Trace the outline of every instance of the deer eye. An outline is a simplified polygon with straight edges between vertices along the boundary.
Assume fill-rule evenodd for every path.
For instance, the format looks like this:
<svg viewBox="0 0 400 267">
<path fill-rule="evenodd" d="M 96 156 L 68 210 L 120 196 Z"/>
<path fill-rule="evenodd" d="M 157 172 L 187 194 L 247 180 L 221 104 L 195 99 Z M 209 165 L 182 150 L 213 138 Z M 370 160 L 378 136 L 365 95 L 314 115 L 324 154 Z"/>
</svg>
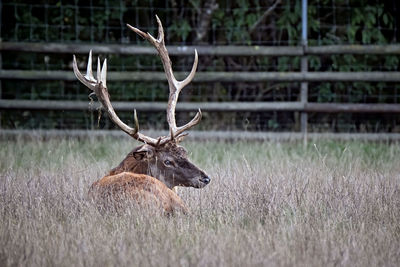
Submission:
<svg viewBox="0 0 400 267">
<path fill-rule="evenodd" d="M 165 160 L 164 163 L 166 166 L 171 166 L 174 164 L 169 160 Z"/>
</svg>

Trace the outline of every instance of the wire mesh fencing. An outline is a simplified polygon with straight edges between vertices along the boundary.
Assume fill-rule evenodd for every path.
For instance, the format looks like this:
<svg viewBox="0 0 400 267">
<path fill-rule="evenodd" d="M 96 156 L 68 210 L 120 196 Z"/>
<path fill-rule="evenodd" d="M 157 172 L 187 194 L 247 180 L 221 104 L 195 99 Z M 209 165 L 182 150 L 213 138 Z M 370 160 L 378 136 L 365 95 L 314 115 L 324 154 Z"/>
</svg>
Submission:
<svg viewBox="0 0 400 267">
<path fill-rule="evenodd" d="M 217 1 L 213 0 L 197 1 L 119 1 L 1 1 L 1 39 L 3 43 L 39 43 L 90 44 L 147 46 L 148 44 L 126 27 L 128 23 L 153 34 L 157 32 L 156 13 L 163 22 L 167 45 L 196 46 L 300 46 L 301 20 L 301 1 L 268 0 L 264 1 Z M 398 44 L 399 36 L 397 13 L 400 5 L 397 1 L 359 1 L 316 0 L 309 1 L 308 10 L 309 37 L 308 42 L 310 46 L 358 44 L 365 45 L 379 45 Z M 259 82 L 244 81 L 234 82 L 193 83 L 183 91 L 180 101 L 201 102 L 290 102 L 299 100 L 300 82 L 264 81 Z M 339 82 L 309 82 L 308 101 L 322 103 L 399 103 L 400 84 L 396 82 Z M 85 129 L 113 127 L 104 115 L 98 123 L 96 111 L 3 110 L 1 116 L 1 127 L 6 128 Z M 230 112 L 210 112 L 205 113 L 202 129 L 264 131 L 299 131 L 299 112 L 266 111 Z M 89 106 L 88 90 L 76 81 L 20 80 L 2 78 L 0 99 L 87 101 Z M 301 68 L 301 56 L 288 56 L 282 55 L 262 56 L 200 55 L 199 72 L 299 72 Z M 399 119 L 393 114 L 341 114 L 310 113 L 309 130 L 319 132 L 398 132 Z M 399 71 L 400 55 L 329 54 L 308 56 L 308 67 L 310 72 L 342 72 Z M 71 53 L 60 53 L 8 51 L 2 52 L 1 69 L 6 70 L 45 71 L 71 71 L 72 57 Z M 168 95 L 167 82 L 143 81 L 136 82 L 116 81 L 109 84 L 112 101 L 119 101 L 166 102 Z M 108 57 L 109 71 L 133 71 L 146 72 L 163 71 L 159 58 L 152 55 L 97 54 L 102 58 Z M 166 128 L 165 115 L 161 112 L 140 112 L 144 128 Z M 188 72 L 193 60 L 193 55 L 173 55 L 171 59 L 175 71 Z M 132 112 L 121 112 L 121 116 L 128 121 L 132 119 Z M 79 54 L 81 64 L 86 61 L 87 55 Z M 186 116 L 185 112 L 179 112 L 178 117 L 184 120 Z"/>
</svg>

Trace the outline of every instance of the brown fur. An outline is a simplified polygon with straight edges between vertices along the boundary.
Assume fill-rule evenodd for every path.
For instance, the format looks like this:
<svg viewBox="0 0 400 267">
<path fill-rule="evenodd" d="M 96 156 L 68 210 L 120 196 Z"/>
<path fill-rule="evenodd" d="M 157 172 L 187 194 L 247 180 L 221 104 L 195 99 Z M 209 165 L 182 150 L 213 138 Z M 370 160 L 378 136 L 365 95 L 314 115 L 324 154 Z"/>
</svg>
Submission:
<svg viewBox="0 0 400 267">
<path fill-rule="evenodd" d="M 172 189 L 176 186 L 190 186 L 198 188 L 204 187 L 208 182 L 204 183 L 202 180 L 209 177 L 204 172 L 191 163 L 187 157 L 187 153 L 184 148 L 171 141 L 171 142 L 161 146 L 156 147 L 145 144 L 132 150 L 118 166 L 114 168 L 104 177 L 93 184 L 89 193 L 94 199 L 105 200 L 110 198 L 115 201 L 119 201 L 125 197 L 134 201 L 142 205 L 146 205 L 152 207 L 161 207 L 165 212 L 170 213 L 177 211 L 185 212 L 189 211 L 181 199 Z M 170 165 L 165 164 L 165 160 L 169 161 Z"/>
<path fill-rule="evenodd" d="M 114 175 L 123 172 L 127 171 L 135 173 L 144 174 L 149 174 L 149 159 L 145 160 L 139 160 L 135 157 L 135 153 L 141 151 L 145 145 L 137 147 L 131 151 L 119 165 L 111 170 L 108 175 Z M 172 141 L 162 146 L 152 148 L 155 150 L 152 153 L 160 155 L 158 156 L 159 160 L 163 160 L 161 157 L 161 152 L 167 154 L 174 158 L 181 159 L 187 159 L 187 154 L 186 150 L 182 147 L 177 145 L 176 143 Z"/>
<path fill-rule="evenodd" d="M 188 209 L 187 208 L 179 196 L 171 190 L 164 184 L 158 180 L 150 176 L 142 174 L 137 174 L 129 172 L 123 172 L 118 174 L 104 177 L 92 184 L 89 193 L 93 198 L 100 197 L 103 199 L 109 197 L 118 201 L 120 196 L 124 196 L 136 201 L 138 204 L 160 207 L 167 213 L 172 213 L 177 211 L 187 213 Z"/>
<path fill-rule="evenodd" d="M 144 163 L 137 160 L 130 154 L 128 154 L 124 160 L 116 167 L 111 170 L 108 175 L 115 175 L 124 172 L 130 172 L 140 174 L 147 174 L 148 172 L 148 168 L 147 164 Z"/>
</svg>

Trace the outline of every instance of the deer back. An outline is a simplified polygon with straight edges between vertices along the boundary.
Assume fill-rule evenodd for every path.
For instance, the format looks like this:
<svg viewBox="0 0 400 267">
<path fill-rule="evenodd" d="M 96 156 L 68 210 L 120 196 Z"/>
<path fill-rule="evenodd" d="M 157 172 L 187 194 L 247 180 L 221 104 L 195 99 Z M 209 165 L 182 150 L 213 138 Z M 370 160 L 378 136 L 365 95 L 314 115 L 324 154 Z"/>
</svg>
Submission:
<svg viewBox="0 0 400 267">
<path fill-rule="evenodd" d="M 134 200 L 138 204 L 146 208 L 160 208 L 167 213 L 182 212 L 187 214 L 188 210 L 181 198 L 160 181 L 152 177 L 147 175 L 128 172 L 124 172 L 114 175 L 106 176 L 92 184 L 89 194 L 93 200 L 105 200 L 113 202 L 119 202 L 124 199 Z"/>
</svg>

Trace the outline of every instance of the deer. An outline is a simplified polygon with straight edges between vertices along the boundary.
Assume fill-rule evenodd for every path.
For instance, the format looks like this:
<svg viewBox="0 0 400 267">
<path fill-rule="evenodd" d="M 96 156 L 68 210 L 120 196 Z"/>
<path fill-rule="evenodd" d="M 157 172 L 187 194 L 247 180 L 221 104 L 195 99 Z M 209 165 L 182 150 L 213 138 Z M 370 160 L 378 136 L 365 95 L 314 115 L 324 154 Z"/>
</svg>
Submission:
<svg viewBox="0 0 400 267">
<path fill-rule="evenodd" d="M 73 70 L 77 79 L 94 93 L 111 120 L 119 129 L 143 144 L 135 148 L 124 158 L 120 164 L 111 170 L 102 178 L 93 183 L 89 190 L 89 195 L 94 199 L 103 200 L 110 197 L 115 200 L 120 199 L 122 195 L 137 203 L 155 207 L 167 213 L 181 212 L 185 213 L 189 211 L 186 205 L 174 190 L 177 186 L 203 188 L 212 181 L 207 174 L 189 160 L 187 150 L 179 144 L 186 135 L 188 130 L 198 124 L 203 116 L 199 108 L 194 118 L 184 125 L 178 127 L 176 123 L 175 111 L 180 91 L 191 82 L 197 69 L 198 61 L 198 54 L 196 48 L 194 52 L 195 56 L 193 65 L 190 74 L 183 80 L 178 82 L 173 73 L 172 64 L 164 40 L 164 30 L 160 19 L 156 16 L 158 27 L 158 35 L 157 39 L 150 34 L 142 31 L 128 24 L 127 25 L 131 30 L 148 41 L 155 47 L 162 62 L 169 86 L 169 97 L 166 112 L 170 135 L 153 138 L 144 134 L 139 131 L 139 124 L 136 109 L 134 109 L 134 127 L 125 124 L 117 115 L 112 105 L 107 87 L 107 60 L 105 58 L 102 66 L 98 57 L 97 64 L 97 75 L 95 79 L 92 69 L 92 51 L 89 52 L 86 76 L 79 71 L 75 55 L 73 55 Z"/>
</svg>

